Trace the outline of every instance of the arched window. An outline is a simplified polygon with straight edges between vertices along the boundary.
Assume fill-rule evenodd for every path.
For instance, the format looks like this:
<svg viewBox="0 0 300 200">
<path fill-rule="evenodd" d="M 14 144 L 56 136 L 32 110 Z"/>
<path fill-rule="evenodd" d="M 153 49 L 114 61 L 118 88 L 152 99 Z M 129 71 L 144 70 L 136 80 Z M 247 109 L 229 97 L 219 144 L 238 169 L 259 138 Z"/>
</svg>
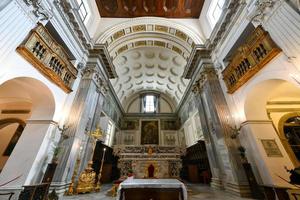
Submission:
<svg viewBox="0 0 300 200">
<path fill-rule="evenodd" d="M 78 12 L 83 22 L 85 22 L 87 19 L 88 15 L 88 11 L 87 7 L 84 2 L 83 0 L 76 0 L 78 5 Z"/>
<path fill-rule="evenodd" d="M 212 1 L 209 7 L 207 14 L 207 16 L 212 27 L 214 27 L 220 18 L 222 13 L 224 4 L 225 4 L 225 0 L 212 0 Z"/>
<path fill-rule="evenodd" d="M 142 111 L 140 112 L 149 113 L 157 113 L 158 111 L 158 96 L 153 94 L 146 94 L 142 96 Z"/>
<path fill-rule="evenodd" d="M 284 124 L 283 130 L 284 128 L 284 134 L 287 140 L 298 161 L 300 161 L 300 116 L 296 116 L 296 117 L 289 118 Z"/>
<path fill-rule="evenodd" d="M 280 137 L 281 141 L 290 157 L 295 165 L 299 165 L 300 163 L 300 116 L 296 113 L 289 113 L 281 118 L 279 123 Z"/>
</svg>

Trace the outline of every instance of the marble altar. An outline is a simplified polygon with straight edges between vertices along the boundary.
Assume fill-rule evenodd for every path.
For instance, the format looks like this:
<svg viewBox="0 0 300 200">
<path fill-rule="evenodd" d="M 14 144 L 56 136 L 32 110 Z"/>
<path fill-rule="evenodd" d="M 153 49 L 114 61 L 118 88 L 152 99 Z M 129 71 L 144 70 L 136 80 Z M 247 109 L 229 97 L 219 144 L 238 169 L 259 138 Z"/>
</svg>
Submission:
<svg viewBox="0 0 300 200">
<path fill-rule="evenodd" d="M 122 193 L 127 189 L 142 189 L 140 188 L 146 189 L 144 188 L 151 189 L 159 189 L 163 191 L 163 189 L 180 189 L 181 191 L 181 195 L 179 195 L 178 199 L 183 200 L 187 200 L 187 191 L 185 186 L 183 183 L 176 179 L 137 179 L 129 178 L 120 184 L 117 193 L 117 200 L 127 200 L 123 198 L 125 197 Z"/>
<path fill-rule="evenodd" d="M 136 178 L 151 178 L 148 174 L 148 169 L 151 164 L 154 168 L 154 177 L 162 179 L 169 178 L 179 178 L 179 175 L 181 167 L 181 156 L 185 154 L 185 149 L 175 146 L 170 146 L 148 145 L 138 145 L 134 146 L 130 145 L 114 145 L 114 155 L 119 157 L 118 163 L 118 167 L 121 172 L 121 176 L 127 176 L 128 171 L 132 171 Z"/>
</svg>

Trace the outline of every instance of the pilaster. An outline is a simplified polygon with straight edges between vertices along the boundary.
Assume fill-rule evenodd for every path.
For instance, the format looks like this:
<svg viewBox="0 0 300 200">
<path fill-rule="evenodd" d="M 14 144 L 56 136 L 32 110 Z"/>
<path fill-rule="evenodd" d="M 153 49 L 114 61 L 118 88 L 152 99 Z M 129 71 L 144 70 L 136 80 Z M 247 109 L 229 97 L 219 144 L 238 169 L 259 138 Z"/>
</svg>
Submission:
<svg viewBox="0 0 300 200">
<path fill-rule="evenodd" d="M 53 184 L 58 186 L 63 185 L 67 186 L 68 183 L 70 183 L 81 146 L 84 148 L 83 144 L 83 140 L 87 137 L 86 133 L 92 129 L 92 124 L 94 116 L 95 111 L 99 100 L 100 91 L 103 90 L 103 80 L 98 70 L 97 64 L 93 63 L 89 63 L 85 68 L 82 73 L 83 73 L 81 81 L 73 104 L 71 110 L 69 117 L 66 121 L 66 125 L 69 127 L 65 133 L 68 137 L 68 139 L 64 140 L 61 145 L 63 148 L 55 174 Z M 84 144 L 87 145 L 88 143 Z"/>
<path fill-rule="evenodd" d="M 240 196 L 250 196 L 247 179 L 241 163 L 238 150 L 239 142 L 231 139 L 233 122 L 229 109 L 215 70 L 212 64 L 206 64 L 202 66 L 198 79 L 193 87 L 194 92 L 198 93 L 203 104 L 204 113 L 206 121 L 201 121 L 202 125 L 204 124 L 209 133 L 210 141 L 209 143 L 213 143 L 215 147 L 214 156 L 216 160 L 212 165 L 217 164 L 219 170 L 219 174 L 215 173 L 215 176 L 212 182 L 212 186 L 219 188 L 222 184 L 226 190 L 234 194 Z"/>
</svg>

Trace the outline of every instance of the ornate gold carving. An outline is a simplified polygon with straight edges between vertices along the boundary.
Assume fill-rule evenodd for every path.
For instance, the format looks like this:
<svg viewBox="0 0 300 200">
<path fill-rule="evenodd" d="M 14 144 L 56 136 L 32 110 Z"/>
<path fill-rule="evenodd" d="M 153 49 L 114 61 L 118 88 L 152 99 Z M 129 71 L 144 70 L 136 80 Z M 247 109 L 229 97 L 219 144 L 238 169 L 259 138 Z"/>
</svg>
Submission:
<svg viewBox="0 0 300 200">
<path fill-rule="evenodd" d="M 174 51 L 178 53 L 178 54 L 182 54 L 182 50 L 179 48 L 175 46 L 173 46 L 172 49 Z"/>
<path fill-rule="evenodd" d="M 120 54 L 128 49 L 128 46 L 126 45 L 124 46 L 122 46 L 122 47 L 118 49 L 118 54 Z"/>
<path fill-rule="evenodd" d="M 88 167 L 80 174 L 77 187 L 77 193 L 86 193 L 95 191 L 95 180 L 96 174 L 93 170 L 92 165 L 93 164 L 91 160 L 88 164 Z"/>
<path fill-rule="evenodd" d="M 159 166 L 157 162 L 158 161 L 147 161 L 147 164 L 145 166 L 145 176 L 143 177 L 148 178 L 149 178 L 148 175 L 148 169 L 150 166 L 151 164 L 154 168 L 154 174 L 153 172 L 154 177 L 157 177 L 157 174 L 159 174 Z"/>
<path fill-rule="evenodd" d="M 186 41 L 187 37 L 187 35 L 181 31 L 177 30 L 176 31 L 175 35 L 185 41 Z"/>
<path fill-rule="evenodd" d="M 135 46 L 137 47 L 138 46 L 146 46 L 147 45 L 145 40 L 141 40 L 143 41 L 139 41 L 135 42 Z"/>
<path fill-rule="evenodd" d="M 247 39 L 244 45 L 241 45 L 234 54 L 230 63 L 222 73 L 223 74 L 223 78 L 227 86 L 228 92 L 232 94 L 252 77 L 269 62 L 281 51 L 271 38 L 269 34 L 259 25 L 255 30 Z"/>
<path fill-rule="evenodd" d="M 125 35 L 125 32 L 123 28 L 122 30 L 118 31 L 117 32 L 113 34 L 113 39 L 115 40 Z"/>
<path fill-rule="evenodd" d="M 155 30 L 161 32 L 166 32 L 167 34 L 168 30 L 168 27 L 160 25 L 155 25 Z"/>
<path fill-rule="evenodd" d="M 161 41 L 154 41 L 154 46 L 165 47 L 166 43 Z"/>
<path fill-rule="evenodd" d="M 138 26 L 133 26 L 132 28 L 134 33 L 135 32 L 146 31 L 146 25 L 136 25 Z"/>
<path fill-rule="evenodd" d="M 52 37 L 42 24 L 38 24 L 36 28 L 32 30 L 26 40 L 17 48 L 17 52 L 20 54 L 46 77 L 66 92 L 68 93 L 72 91 L 71 89 L 74 81 L 76 78 L 78 71 L 70 61 L 68 56 L 63 47 L 58 44 Z"/>
</svg>

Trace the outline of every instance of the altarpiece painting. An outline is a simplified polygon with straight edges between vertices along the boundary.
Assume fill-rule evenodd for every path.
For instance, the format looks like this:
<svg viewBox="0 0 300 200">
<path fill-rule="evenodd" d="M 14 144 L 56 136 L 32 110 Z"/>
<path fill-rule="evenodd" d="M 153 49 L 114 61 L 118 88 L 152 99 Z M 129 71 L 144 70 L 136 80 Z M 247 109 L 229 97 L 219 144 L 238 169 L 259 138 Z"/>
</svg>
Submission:
<svg viewBox="0 0 300 200">
<path fill-rule="evenodd" d="M 141 144 L 159 144 L 159 140 L 158 125 L 158 121 L 142 121 L 141 124 Z"/>
</svg>

